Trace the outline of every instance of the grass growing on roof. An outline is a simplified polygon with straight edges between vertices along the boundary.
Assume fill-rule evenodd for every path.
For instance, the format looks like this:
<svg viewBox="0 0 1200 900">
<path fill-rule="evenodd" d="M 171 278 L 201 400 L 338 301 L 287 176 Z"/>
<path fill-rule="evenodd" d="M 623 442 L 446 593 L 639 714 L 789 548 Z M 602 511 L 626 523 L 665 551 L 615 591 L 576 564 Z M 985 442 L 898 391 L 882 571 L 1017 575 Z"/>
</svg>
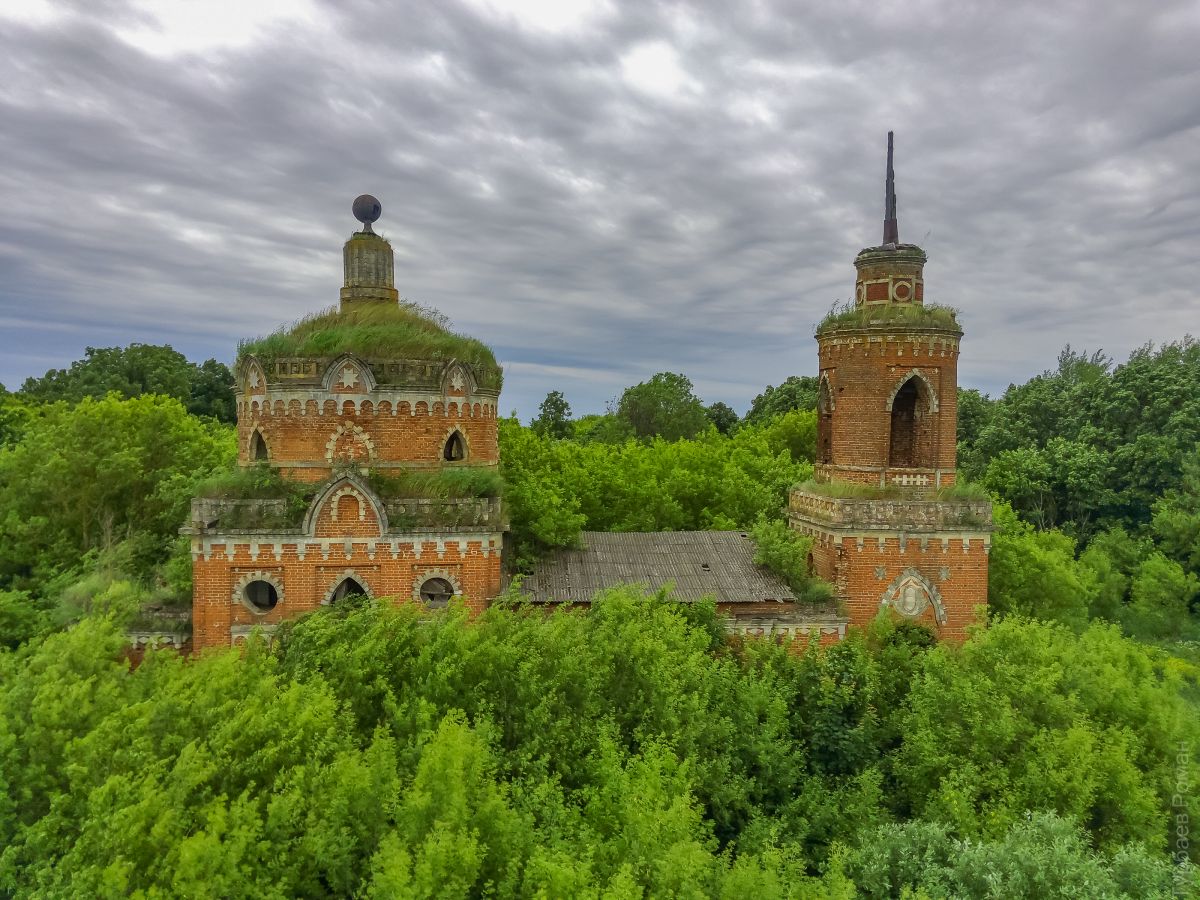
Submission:
<svg viewBox="0 0 1200 900">
<path fill-rule="evenodd" d="M 495 468 L 463 466 L 433 470 L 389 471 L 371 470 L 367 477 L 368 483 L 380 496 L 394 498 L 451 499 L 500 496 L 503 489 L 503 480 Z"/>
<path fill-rule="evenodd" d="M 935 489 L 931 487 L 925 489 L 889 484 L 885 486 L 840 481 L 820 482 L 809 480 L 797 485 L 795 489 L 822 496 L 839 499 L 860 499 L 865 500 L 888 499 L 898 500 L 915 499 L 935 499 L 945 501 L 974 501 L 990 499 L 990 495 L 984 486 L 970 482 L 960 482 Z"/>
<path fill-rule="evenodd" d="M 347 351 L 368 358 L 459 360 L 473 365 L 482 387 L 499 388 L 503 376 L 491 349 L 476 339 L 450 331 L 448 320 L 438 311 L 405 301 L 397 305 L 364 303 L 341 311 L 334 307 L 308 316 L 267 335 L 239 343 L 239 356 L 253 355 L 263 360 L 296 357 L 330 357 Z"/>
<path fill-rule="evenodd" d="M 957 310 L 947 306 L 911 303 L 903 304 L 872 304 L 859 306 L 848 302 L 843 304 L 835 304 L 815 330 L 818 335 L 826 331 L 839 328 L 877 325 L 894 326 L 929 327 L 958 331 Z"/>
</svg>

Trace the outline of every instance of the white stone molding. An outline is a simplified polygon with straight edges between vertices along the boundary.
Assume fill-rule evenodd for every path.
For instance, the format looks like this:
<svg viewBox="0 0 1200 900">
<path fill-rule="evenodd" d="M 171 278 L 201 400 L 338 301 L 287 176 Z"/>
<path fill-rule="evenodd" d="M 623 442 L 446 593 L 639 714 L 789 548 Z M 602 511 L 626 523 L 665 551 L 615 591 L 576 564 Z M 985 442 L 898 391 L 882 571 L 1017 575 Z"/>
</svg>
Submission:
<svg viewBox="0 0 1200 900">
<path fill-rule="evenodd" d="M 413 582 L 412 596 L 415 601 L 421 601 L 420 592 L 421 586 L 427 581 L 434 578 L 439 578 L 445 580 L 452 586 L 455 597 L 460 597 L 462 593 L 461 583 L 457 577 L 447 570 L 442 568 L 430 568 L 418 572 Z"/>
<path fill-rule="evenodd" d="M 439 446 L 438 453 L 438 457 L 441 462 L 452 462 L 444 459 L 444 453 L 446 445 L 453 434 L 458 433 L 463 445 L 464 454 L 461 460 L 452 461 L 458 463 L 465 463 L 471 458 L 472 450 L 470 442 L 466 431 L 458 426 L 452 426 L 443 433 Z"/>
<path fill-rule="evenodd" d="M 320 514 L 327 503 L 333 503 L 332 518 L 337 521 L 337 502 L 342 496 L 351 495 L 357 496 L 360 502 L 359 511 L 359 521 L 366 521 L 366 503 L 370 505 L 376 516 L 381 536 L 388 530 L 387 516 L 383 504 L 378 497 L 364 482 L 354 475 L 350 474 L 340 477 L 324 489 L 313 501 L 306 515 L 303 527 L 304 534 L 315 536 Z M 328 547 L 323 545 L 323 552 L 328 555 Z M 306 539 L 292 538 L 291 543 Z M 288 539 L 280 538 L 283 542 Z"/>
<path fill-rule="evenodd" d="M 478 383 L 469 368 L 456 360 L 451 360 L 445 366 L 442 373 L 441 382 L 443 395 L 450 396 L 452 391 L 457 392 L 461 391 L 469 397 L 478 390 Z"/>
</svg>

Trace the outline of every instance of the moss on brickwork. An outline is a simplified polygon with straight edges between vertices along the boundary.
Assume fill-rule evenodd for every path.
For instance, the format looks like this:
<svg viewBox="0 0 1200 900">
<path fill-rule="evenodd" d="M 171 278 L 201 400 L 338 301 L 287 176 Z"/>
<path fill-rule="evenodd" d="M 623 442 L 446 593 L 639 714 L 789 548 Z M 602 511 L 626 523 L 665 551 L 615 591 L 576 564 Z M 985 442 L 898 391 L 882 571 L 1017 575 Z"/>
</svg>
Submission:
<svg viewBox="0 0 1200 900">
<path fill-rule="evenodd" d="M 903 326 L 915 328 L 931 328 L 949 331 L 961 332 L 957 319 L 957 312 L 954 308 L 937 305 L 913 303 L 897 303 L 858 305 L 848 303 L 835 306 L 816 328 L 817 336 L 832 330 L 878 326 Z"/>
<path fill-rule="evenodd" d="M 252 355 L 262 360 L 302 357 L 334 357 L 346 352 L 371 359 L 403 359 L 459 360 L 472 366 L 481 387 L 498 390 L 502 382 L 502 372 L 491 349 L 476 339 L 450 331 L 445 316 L 413 303 L 389 304 L 365 303 L 342 311 L 332 308 L 306 317 L 263 337 L 242 341 L 239 345 L 239 358 Z"/>
</svg>

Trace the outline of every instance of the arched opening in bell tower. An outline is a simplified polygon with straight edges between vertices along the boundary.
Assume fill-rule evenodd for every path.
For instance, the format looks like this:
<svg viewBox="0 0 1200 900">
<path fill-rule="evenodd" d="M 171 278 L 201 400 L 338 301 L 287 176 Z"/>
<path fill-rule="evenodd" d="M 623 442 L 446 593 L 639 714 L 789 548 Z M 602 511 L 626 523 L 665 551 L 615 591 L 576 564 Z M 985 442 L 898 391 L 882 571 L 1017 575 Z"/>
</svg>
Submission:
<svg viewBox="0 0 1200 900">
<path fill-rule="evenodd" d="M 930 431 L 927 415 L 932 409 L 928 387 L 922 379 L 913 374 L 899 389 L 892 399 L 889 450 L 889 468 L 927 468 L 931 466 L 932 450 L 930 446 Z"/>
<path fill-rule="evenodd" d="M 251 439 L 251 458 L 255 461 L 266 461 L 269 457 L 269 452 L 261 431 L 256 429 Z"/>
<path fill-rule="evenodd" d="M 831 389 L 828 379 L 822 378 L 818 392 L 817 407 L 818 418 L 817 425 L 817 462 L 821 464 L 832 464 L 832 421 L 833 401 Z"/>
</svg>

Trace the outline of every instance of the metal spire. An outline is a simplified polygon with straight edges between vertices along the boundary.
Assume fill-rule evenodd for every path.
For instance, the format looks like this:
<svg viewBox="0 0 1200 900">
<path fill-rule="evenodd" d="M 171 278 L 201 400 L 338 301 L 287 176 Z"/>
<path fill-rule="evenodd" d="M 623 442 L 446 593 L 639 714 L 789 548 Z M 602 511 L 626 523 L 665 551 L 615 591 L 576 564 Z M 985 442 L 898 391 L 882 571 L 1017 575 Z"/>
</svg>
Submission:
<svg viewBox="0 0 1200 900">
<path fill-rule="evenodd" d="M 894 132 L 888 131 L 888 143 L 886 177 L 885 214 L 883 233 L 883 245 L 891 244 L 895 245 L 899 243 L 893 163 L 893 138 Z"/>
</svg>

